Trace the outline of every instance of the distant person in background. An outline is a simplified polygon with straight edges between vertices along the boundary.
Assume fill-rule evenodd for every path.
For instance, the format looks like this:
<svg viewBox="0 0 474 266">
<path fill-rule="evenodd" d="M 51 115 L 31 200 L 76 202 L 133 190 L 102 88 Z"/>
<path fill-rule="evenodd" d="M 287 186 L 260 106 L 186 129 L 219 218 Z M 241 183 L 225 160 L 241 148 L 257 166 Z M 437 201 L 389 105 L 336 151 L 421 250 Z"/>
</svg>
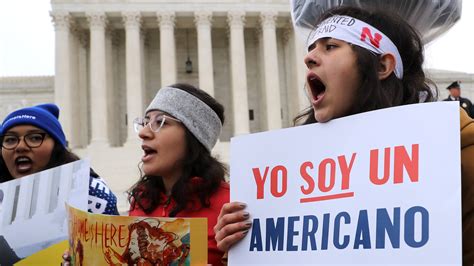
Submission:
<svg viewBox="0 0 474 266">
<path fill-rule="evenodd" d="M 9 245 L 5 238 L 1 235 L 0 236 L 0 265 L 12 265 L 20 260 L 20 259 Z"/>
<path fill-rule="evenodd" d="M 459 101 L 461 107 L 467 112 L 470 117 L 473 117 L 474 113 L 473 106 L 470 100 L 466 98 L 461 97 L 460 81 L 456 81 L 452 83 L 446 88 L 448 89 L 450 94 L 444 101 Z"/>
</svg>

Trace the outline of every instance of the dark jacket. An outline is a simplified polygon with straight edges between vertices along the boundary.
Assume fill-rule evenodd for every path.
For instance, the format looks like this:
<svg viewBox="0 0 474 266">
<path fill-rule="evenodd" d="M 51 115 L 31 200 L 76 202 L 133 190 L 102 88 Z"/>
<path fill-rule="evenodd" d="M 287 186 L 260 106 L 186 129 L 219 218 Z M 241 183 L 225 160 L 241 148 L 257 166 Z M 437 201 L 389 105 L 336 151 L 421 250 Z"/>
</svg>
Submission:
<svg viewBox="0 0 474 266">
<path fill-rule="evenodd" d="M 474 109 L 473 105 L 469 99 L 461 97 L 459 97 L 459 101 L 460 107 L 462 107 L 470 117 L 474 117 Z M 455 101 L 448 96 L 447 98 L 442 101 Z"/>
<path fill-rule="evenodd" d="M 12 265 L 20 260 L 20 259 L 9 245 L 5 238 L 1 235 L 0 236 L 0 265 Z"/>
</svg>

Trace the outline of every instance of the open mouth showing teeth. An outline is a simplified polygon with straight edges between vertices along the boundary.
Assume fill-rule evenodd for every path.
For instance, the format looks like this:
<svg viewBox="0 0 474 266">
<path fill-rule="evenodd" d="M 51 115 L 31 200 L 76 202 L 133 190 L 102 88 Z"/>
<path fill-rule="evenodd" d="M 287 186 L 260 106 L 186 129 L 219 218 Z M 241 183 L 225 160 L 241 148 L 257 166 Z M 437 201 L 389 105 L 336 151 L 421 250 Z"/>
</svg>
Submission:
<svg viewBox="0 0 474 266">
<path fill-rule="evenodd" d="M 16 164 L 19 164 L 30 163 L 33 161 L 30 158 L 26 157 L 18 157 L 15 161 Z"/>
<path fill-rule="evenodd" d="M 21 172 L 26 172 L 30 170 L 32 168 L 33 162 L 30 158 L 26 157 L 19 157 L 15 160 L 15 164 L 16 166 L 18 171 Z"/>
<path fill-rule="evenodd" d="M 308 77 L 307 82 L 310 88 L 311 92 L 312 98 L 314 101 L 318 101 L 324 95 L 326 88 L 324 84 L 321 81 L 316 75 L 311 75 L 309 76 Z"/>
<path fill-rule="evenodd" d="M 142 146 L 142 150 L 144 151 L 145 156 L 156 153 L 157 151 L 150 148 L 146 146 Z"/>
</svg>

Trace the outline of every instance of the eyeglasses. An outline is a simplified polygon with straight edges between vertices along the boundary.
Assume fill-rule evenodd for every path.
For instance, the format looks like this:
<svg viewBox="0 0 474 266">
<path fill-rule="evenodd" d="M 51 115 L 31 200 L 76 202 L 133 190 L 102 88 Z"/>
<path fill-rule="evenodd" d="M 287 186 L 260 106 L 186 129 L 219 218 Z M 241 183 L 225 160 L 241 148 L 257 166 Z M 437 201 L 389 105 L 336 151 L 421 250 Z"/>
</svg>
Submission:
<svg viewBox="0 0 474 266">
<path fill-rule="evenodd" d="M 20 137 L 15 135 L 5 135 L 1 136 L 2 146 L 4 148 L 8 150 L 12 150 L 16 148 L 19 144 L 20 143 L 20 139 L 23 138 L 24 141 L 26 145 L 30 148 L 36 148 L 41 146 L 47 134 L 47 133 L 42 132 L 44 133 L 31 133 L 27 134 L 22 137 Z"/>
<path fill-rule="evenodd" d="M 150 118 L 146 117 L 144 118 L 135 118 L 133 122 L 135 132 L 139 133 L 141 129 L 142 129 L 147 126 L 149 126 L 152 131 L 156 133 L 159 132 L 162 127 L 168 122 L 165 121 L 173 121 L 181 123 L 182 122 L 178 119 L 165 115 L 159 115 L 154 118 Z"/>
</svg>

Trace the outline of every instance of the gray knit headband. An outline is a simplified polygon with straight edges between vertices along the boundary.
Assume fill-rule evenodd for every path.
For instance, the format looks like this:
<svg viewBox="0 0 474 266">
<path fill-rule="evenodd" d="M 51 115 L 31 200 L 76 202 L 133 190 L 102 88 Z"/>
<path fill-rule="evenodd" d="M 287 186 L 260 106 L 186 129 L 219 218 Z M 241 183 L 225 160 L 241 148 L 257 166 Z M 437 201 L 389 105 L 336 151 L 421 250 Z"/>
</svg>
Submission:
<svg viewBox="0 0 474 266">
<path fill-rule="evenodd" d="M 167 113 L 180 120 L 193 135 L 210 151 L 211 151 L 217 141 L 221 131 L 222 125 L 220 120 L 216 113 L 206 104 L 195 96 L 180 89 L 169 87 L 165 87 L 160 89 L 144 113 L 154 110 L 159 110 Z"/>
</svg>

